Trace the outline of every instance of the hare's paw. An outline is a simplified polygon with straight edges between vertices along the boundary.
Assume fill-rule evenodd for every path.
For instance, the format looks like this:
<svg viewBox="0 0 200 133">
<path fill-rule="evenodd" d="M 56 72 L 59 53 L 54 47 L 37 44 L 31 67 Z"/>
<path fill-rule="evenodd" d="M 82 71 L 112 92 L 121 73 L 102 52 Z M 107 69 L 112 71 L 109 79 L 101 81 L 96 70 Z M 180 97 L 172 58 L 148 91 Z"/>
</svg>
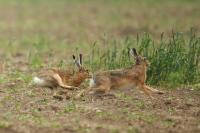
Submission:
<svg viewBox="0 0 200 133">
<path fill-rule="evenodd" d="M 166 93 L 162 92 L 164 91 L 160 91 L 156 92 L 156 93 L 161 95 Z"/>
</svg>

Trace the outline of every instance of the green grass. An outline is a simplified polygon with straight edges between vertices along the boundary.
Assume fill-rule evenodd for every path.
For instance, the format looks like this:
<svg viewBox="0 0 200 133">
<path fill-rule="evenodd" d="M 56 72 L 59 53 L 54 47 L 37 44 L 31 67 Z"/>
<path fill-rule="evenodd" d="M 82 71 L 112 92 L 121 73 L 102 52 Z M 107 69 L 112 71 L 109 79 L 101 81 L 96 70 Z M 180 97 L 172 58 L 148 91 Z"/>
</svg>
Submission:
<svg viewBox="0 0 200 133">
<path fill-rule="evenodd" d="M 163 38 L 164 34 L 161 35 L 161 39 L 158 41 L 151 38 L 150 35 L 145 33 L 143 36 L 135 38 L 128 38 L 122 41 L 118 41 L 114 40 L 113 41 L 107 40 L 105 42 L 104 49 L 100 48 L 101 47 L 94 43 L 91 52 L 90 57 L 88 57 L 86 61 L 88 65 L 91 69 L 95 71 L 101 69 L 105 69 L 105 70 L 118 68 L 122 68 L 127 67 L 133 64 L 134 60 L 129 54 L 129 48 L 136 47 L 138 51 L 150 61 L 151 65 L 148 71 L 148 82 L 153 85 L 167 85 L 174 87 L 185 84 L 185 85 L 190 84 L 194 84 L 199 83 L 200 75 L 200 37 L 196 36 L 195 32 L 192 28 L 189 35 L 184 35 L 180 33 L 172 33 L 170 38 Z"/>
<path fill-rule="evenodd" d="M 163 120 L 162 123 L 163 125 L 167 127 L 173 126 L 177 123 L 173 120 L 171 119 L 165 119 L 167 120 Z"/>
<path fill-rule="evenodd" d="M 89 70 L 93 72 L 103 70 L 108 70 L 112 69 L 129 67 L 134 63 L 134 59 L 129 55 L 129 49 L 134 47 L 138 50 L 140 54 L 144 56 L 149 60 L 151 64 L 148 70 L 147 82 L 152 85 L 163 86 L 175 87 L 183 85 L 194 85 L 200 83 L 200 37 L 196 33 L 195 29 L 191 29 L 191 31 L 186 34 L 181 33 L 177 32 L 172 32 L 168 38 L 164 33 L 160 35 L 160 39 L 154 39 L 150 34 L 146 33 L 139 35 L 135 37 L 127 37 L 124 39 L 114 39 L 107 37 L 109 36 L 104 35 L 102 41 L 98 41 L 91 44 L 85 43 L 78 43 L 72 46 L 60 43 L 60 45 L 53 45 L 51 41 L 47 38 L 37 38 L 36 40 L 32 40 L 32 43 L 28 44 L 30 51 L 25 52 L 25 60 L 33 71 L 37 70 L 39 68 L 43 67 L 56 66 L 64 68 L 69 64 L 72 64 L 71 54 L 76 54 L 77 56 L 79 52 L 84 53 L 84 65 L 89 68 Z M 13 81 L 14 79 L 22 81 L 26 83 L 30 82 L 31 76 L 21 71 L 15 70 L 10 75 Z M 10 45 L 6 47 L 11 55 L 7 57 L 11 60 L 11 57 L 15 53 L 17 53 L 17 49 L 27 49 L 27 45 L 25 48 L 19 42 L 15 45 Z M 1 78 L 0 82 L 4 82 L 6 80 Z M 55 61 L 55 56 L 58 56 L 56 60 Z M 20 40 L 23 42 L 25 40 Z M 58 44 L 60 42 L 55 42 Z M 59 51 L 64 50 L 61 52 Z"/>
<path fill-rule="evenodd" d="M 5 121 L 1 121 L 0 124 L 0 128 L 7 128 L 11 126 L 11 124 L 9 122 Z"/>
<path fill-rule="evenodd" d="M 74 102 L 73 101 L 69 101 L 71 102 L 68 102 L 64 109 L 64 113 L 67 113 L 74 112 L 77 108 Z"/>
<path fill-rule="evenodd" d="M 164 33 L 160 35 L 160 39 L 153 38 L 150 34 L 146 33 L 133 37 L 127 37 L 124 39 L 117 39 L 104 35 L 102 41 L 97 41 L 91 44 L 85 43 L 77 43 L 73 45 L 69 45 L 58 42 L 53 42 L 46 38 L 37 38 L 36 40 L 32 39 L 28 46 L 23 45 L 24 40 L 16 42 L 12 45 L 8 45 L 4 48 L 9 51 L 6 55 L 8 60 L 12 60 L 12 55 L 16 53 L 18 49 L 30 49 L 25 54 L 24 59 L 27 63 L 30 68 L 34 71 L 42 67 L 56 66 L 64 68 L 69 64 L 73 63 L 71 57 L 72 53 L 77 55 L 80 52 L 84 54 L 84 65 L 89 68 L 93 72 L 103 70 L 108 70 L 112 69 L 129 67 L 134 63 L 134 59 L 129 55 L 129 49 L 134 47 L 144 56 L 149 60 L 151 64 L 148 70 L 147 82 L 152 85 L 163 86 L 175 87 L 183 85 L 194 85 L 200 83 L 200 37 L 196 33 L 195 29 L 191 29 L 191 31 L 186 34 L 181 33 L 177 32 L 173 32 L 167 37 Z M 18 70 L 14 70 L 10 75 L 12 80 L 16 79 L 27 83 L 31 81 L 31 75 Z M 2 78 L 1 77 L 0 82 L 6 82 L 6 79 Z M 55 43 L 58 45 L 53 45 Z"/>
<path fill-rule="evenodd" d="M 129 126 L 127 130 L 127 133 L 139 133 L 140 132 L 139 129 L 133 126 Z"/>
</svg>

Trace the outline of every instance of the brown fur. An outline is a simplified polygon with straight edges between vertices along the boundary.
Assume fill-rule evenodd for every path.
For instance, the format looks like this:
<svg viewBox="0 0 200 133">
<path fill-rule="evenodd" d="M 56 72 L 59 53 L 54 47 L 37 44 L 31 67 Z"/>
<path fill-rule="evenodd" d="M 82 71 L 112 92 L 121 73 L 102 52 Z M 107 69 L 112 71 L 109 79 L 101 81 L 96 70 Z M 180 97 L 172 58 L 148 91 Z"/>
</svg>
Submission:
<svg viewBox="0 0 200 133">
<path fill-rule="evenodd" d="M 105 93 L 107 93 L 111 90 L 109 89 L 114 89 L 126 87 L 135 87 L 133 86 L 140 88 L 146 95 L 150 96 L 150 92 L 162 93 L 162 92 L 157 90 L 150 87 L 145 84 L 146 78 L 146 72 L 149 65 L 149 62 L 143 57 L 137 54 L 136 50 L 133 47 L 132 52 L 133 56 L 134 55 L 136 63 L 132 66 L 129 68 L 114 70 L 107 71 L 96 73 L 93 77 L 94 82 L 95 82 L 88 90 L 84 91 L 83 91 L 76 96 L 77 98 L 81 96 L 83 93 L 91 91 L 98 92 L 96 91 L 101 91 Z"/>
<path fill-rule="evenodd" d="M 78 70 L 74 72 L 75 71 L 70 70 L 54 69 L 50 69 L 41 71 L 38 77 L 38 78 L 43 80 L 46 82 L 43 84 L 39 86 L 49 87 L 51 88 L 60 86 L 61 87 L 68 89 L 78 89 L 78 88 L 82 82 L 86 79 L 90 77 L 89 72 L 89 71 L 82 66 L 82 56 L 80 53 L 80 61 L 78 62 L 75 58 L 75 56 L 73 56 L 74 60 L 75 60 L 75 64 L 78 66 Z"/>
<path fill-rule="evenodd" d="M 63 83 L 68 85 L 77 87 L 80 86 L 80 85 L 85 79 L 90 77 L 89 74 L 88 70 L 87 70 L 83 68 L 80 69 L 76 72 L 69 71 L 65 70 L 57 70 L 59 69 L 55 70 L 55 69 L 53 70 L 55 74 L 56 72 L 61 78 Z"/>
</svg>

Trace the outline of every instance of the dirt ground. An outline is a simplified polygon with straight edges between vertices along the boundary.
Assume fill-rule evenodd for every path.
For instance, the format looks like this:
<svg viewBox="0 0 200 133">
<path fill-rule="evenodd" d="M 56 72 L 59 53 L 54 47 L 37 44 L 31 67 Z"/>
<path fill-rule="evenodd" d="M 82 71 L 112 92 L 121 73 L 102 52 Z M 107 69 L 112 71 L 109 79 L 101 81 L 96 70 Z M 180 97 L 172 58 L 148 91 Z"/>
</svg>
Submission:
<svg viewBox="0 0 200 133">
<path fill-rule="evenodd" d="M 20 80 L 10 83 L 1 85 L 0 99 L 1 103 L 0 116 L 1 121 L 0 124 L 0 132 L 13 133 L 56 133 L 66 132 L 73 133 L 79 132 L 104 133 L 121 133 L 125 132 L 130 133 L 153 133 L 157 132 L 162 133 L 200 133 L 200 91 L 189 88 L 184 88 L 169 90 L 164 90 L 166 94 L 160 95 L 154 94 L 152 99 L 146 96 L 136 88 L 132 89 L 116 90 L 111 91 L 111 95 L 104 96 L 100 95 L 87 95 L 78 100 L 74 100 L 73 97 L 78 91 L 69 91 L 68 94 L 63 94 L 63 99 L 58 99 L 52 96 L 60 90 L 51 90 L 47 88 L 37 88 L 30 85 L 28 86 L 19 86 L 22 82 Z M 14 90 L 14 86 L 18 86 L 18 87 Z"/>
</svg>

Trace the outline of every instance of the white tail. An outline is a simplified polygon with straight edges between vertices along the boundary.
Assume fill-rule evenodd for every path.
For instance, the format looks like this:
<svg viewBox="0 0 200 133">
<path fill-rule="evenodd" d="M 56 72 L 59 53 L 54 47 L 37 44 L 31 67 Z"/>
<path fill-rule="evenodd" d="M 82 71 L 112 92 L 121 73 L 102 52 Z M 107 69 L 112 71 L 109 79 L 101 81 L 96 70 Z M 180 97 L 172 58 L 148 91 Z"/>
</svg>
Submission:
<svg viewBox="0 0 200 133">
<path fill-rule="evenodd" d="M 39 86 L 46 86 L 46 81 L 38 77 L 34 77 L 33 80 L 33 84 Z"/>
</svg>

